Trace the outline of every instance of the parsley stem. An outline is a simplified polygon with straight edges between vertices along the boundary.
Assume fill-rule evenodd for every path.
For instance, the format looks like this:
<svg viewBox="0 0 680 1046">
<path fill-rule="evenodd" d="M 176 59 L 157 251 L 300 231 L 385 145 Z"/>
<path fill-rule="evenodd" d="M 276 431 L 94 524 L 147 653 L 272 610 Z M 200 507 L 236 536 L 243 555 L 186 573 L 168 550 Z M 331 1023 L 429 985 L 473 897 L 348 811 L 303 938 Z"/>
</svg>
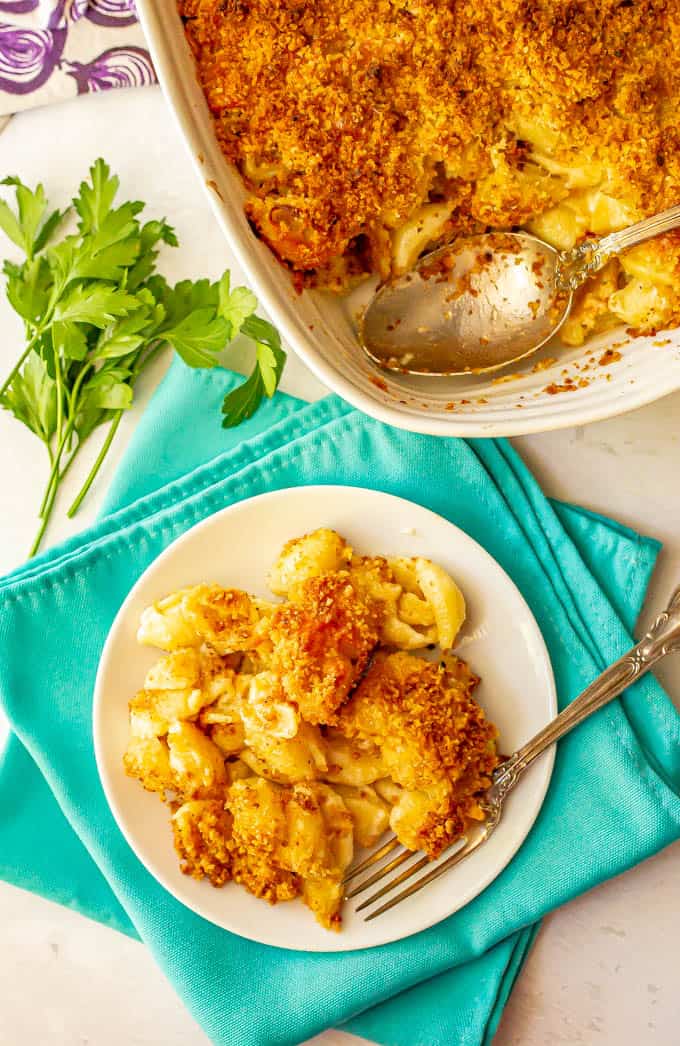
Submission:
<svg viewBox="0 0 680 1046">
<path fill-rule="evenodd" d="M 67 474 L 73 462 L 85 441 L 84 440 L 78 442 L 70 457 L 63 468 L 61 470 L 58 477 L 58 482 L 60 485 Z"/>
<path fill-rule="evenodd" d="M 61 449 L 61 444 L 59 444 L 55 453 L 52 453 L 50 457 L 51 465 L 51 469 L 50 473 L 38 514 L 40 518 L 44 517 L 47 505 L 53 486 L 57 480 L 59 468 L 59 464 Z"/>
<path fill-rule="evenodd" d="M 54 499 L 55 494 L 60 482 L 60 470 L 61 458 L 68 439 L 73 429 L 74 424 L 73 419 L 71 419 L 62 435 L 52 459 L 52 467 L 43 499 L 39 512 L 40 519 L 48 514 Z"/>
<path fill-rule="evenodd" d="M 46 516 L 42 518 L 40 526 L 30 550 L 28 556 L 29 559 L 33 557 L 37 553 L 46 529 L 49 517 Z"/>
<path fill-rule="evenodd" d="M 47 527 L 50 518 L 56 495 L 59 483 L 58 479 L 60 451 L 58 450 L 52 468 L 46 489 L 40 514 L 41 522 L 39 529 L 29 553 L 29 558 L 33 557 L 38 550 Z"/>
<path fill-rule="evenodd" d="M 53 466 L 57 469 L 57 473 L 53 472 L 50 478 L 46 492 L 46 497 L 43 510 L 41 514 L 41 521 L 39 529 L 29 553 L 29 559 L 37 553 L 43 538 L 52 513 L 59 484 L 58 469 L 58 458 Z"/>
<path fill-rule="evenodd" d="M 69 470 L 84 441 L 79 441 L 64 468 L 60 470 L 61 458 L 74 428 L 74 420 L 71 416 L 55 453 L 51 455 L 50 459 L 52 466 L 40 512 L 41 524 L 29 554 L 29 558 L 35 555 L 40 545 L 50 518 L 59 486 Z"/>
<path fill-rule="evenodd" d="M 63 417 L 64 413 L 64 392 L 62 378 L 61 361 L 56 351 L 54 351 L 55 378 L 56 386 L 56 405 L 57 409 L 56 418 L 56 439 L 58 448 L 57 457 L 60 456 L 62 445 Z"/>
<path fill-rule="evenodd" d="M 76 412 L 77 400 L 79 394 L 84 380 L 93 367 L 92 362 L 86 362 L 79 372 L 68 397 L 69 403 L 69 412 L 71 416 L 75 417 Z"/>
<path fill-rule="evenodd" d="M 88 363 L 81 369 L 74 384 L 72 392 L 69 397 L 69 420 L 66 428 L 62 433 L 63 421 L 58 415 L 56 434 L 57 438 L 57 450 L 51 459 L 53 467 L 38 515 L 42 518 L 47 509 L 48 500 L 53 488 L 57 488 L 64 474 L 59 472 L 63 451 L 67 449 L 73 434 L 75 423 L 77 398 L 84 380 L 92 365 Z M 59 361 L 56 360 L 57 374 L 59 374 Z M 75 450 L 69 462 L 69 464 L 75 454 Z M 59 384 L 57 384 L 58 396 L 59 394 Z"/>
<path fill-rule="evenodd" d="M 94 481 L 109 450 L 122 418 L 123 411 L 119 411 L 117 415 L 113 420 L 99 454 L 83 486 L 67 513 L 68 518 L 73 518 L 82 503 Z M 132 369 L 132 379 L 130 384 L 134 384 L 141 370 L 166 346 L 165 342 L 158 340 L 145 355 L 140 352 Z M 66 468 L 70 466 L 70 460 Z"/>
<path fill-rule="evenodd" d="M 77 455 L 89 437 L 90 433 L 82 439 L 78 438 L 76 445 L 69 459 L 66 464 L 61 470 L 59 474 L 59 484 L 63 481 Z M 72 437 L 75 433 L 71 433 Z"/>
<path fill-rule="evenodd" d="M 96 477 L 110 447 L 122 417 L 123 411 L 118 411 L 109 428 L 108 434 L 84 484 L 76 498 L 67 513 L 68 518 L 72 518 L 78 510 Z"/>
</svg>

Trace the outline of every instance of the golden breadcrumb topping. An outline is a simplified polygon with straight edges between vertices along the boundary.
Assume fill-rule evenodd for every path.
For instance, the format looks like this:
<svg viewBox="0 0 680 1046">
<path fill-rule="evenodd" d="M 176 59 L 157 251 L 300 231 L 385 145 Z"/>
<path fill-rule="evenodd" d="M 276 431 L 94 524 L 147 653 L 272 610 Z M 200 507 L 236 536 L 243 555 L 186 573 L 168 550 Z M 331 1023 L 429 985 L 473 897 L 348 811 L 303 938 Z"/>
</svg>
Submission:
<svg viewBox="0 0 680 1046">
<path fill-rule="evenodd" d="M 624 205 L 630 221 L 675 205 L 680 197 L 680 4 L 668 0 L 178 0 L 223 154 L 240 168 L 251 193 L 248 212 L 260 234 L 302 279 L 333 285 L 338 262 L 344 258 L 340 285 L 352 271 L 382 270 L 391 235 L 427 203 L 446 202 L 449 235 L 491 226 L 502 229 L 526 223 L 584 186 L 595 186 Z"/>
<path fill-rule="evenodd" d="M 340 713 L 339 727 L 348 736 L 372 742 L 379 747 L 389 775 L 408 792 L 427 793 L 431 800 L 424 805 L 422 821 L 417 830 L 419 845 L 413 848 L 422 849 L 434 856 L 464 831 L 470 819 L 480 819 L 479 798 L 491 782 L 491 775 L 498 761 L 495 745 L 497 731 L 471 696 L 479 681 L 465 663 L 454 657 L 438 663 L 427 662 L 404 652 L 379 654 L 366 675 Z"/>
<path fill-rule="evenodd" d="M 180 857 L 182 872 L 197 879 L 208 878 L 213 886 L 221 886 L 231 878 L 232 853 L 230 847 L 233 820 L 222 800 L 196 800 L 184 803 L 174 814 L 172 821 L 175 846 Z"/>
<path fill-rule="evenodd" d="M 255 895 L 274 903 L 299 896 L 301 888 L 300 878 L 278 860 L 279 853 L 286 840 L 287 832 L 284 800 L 286 796 L 283 789 L 260 778 L 253 777 L 237 782 L 229 791 L 229 807 L 233 817 L 233 836 L 230 844 L 233 854 L 233 878 Z"/>
<path fill-rule="evenodd" d="M 296 704 L 303 719 L 313 724 L 333 722 L 335 711 L 345 699 L 351 687 L 366 666 L 370 654 L 378 643 L 381 618 L 380 604 L 364 599 L 357 592 L 347 571 L 340 571 L 306 579 L 293 592 L 294 601 L 284 604 L 275 610 L 270 619 L 268 636 L 272 644 L 271 668 L 280 677 L 286 697 Z"/>
</svg>

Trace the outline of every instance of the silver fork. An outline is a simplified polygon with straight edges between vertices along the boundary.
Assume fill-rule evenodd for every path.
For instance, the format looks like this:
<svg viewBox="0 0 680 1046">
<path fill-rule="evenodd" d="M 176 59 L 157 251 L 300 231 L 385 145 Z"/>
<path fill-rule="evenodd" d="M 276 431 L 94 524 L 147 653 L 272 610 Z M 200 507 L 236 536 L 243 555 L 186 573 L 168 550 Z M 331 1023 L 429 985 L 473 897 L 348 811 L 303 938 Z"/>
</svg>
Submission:
<svg viewBox="0 0 680 1046">
<path fill-rule="evenodd" d="M 485 821 L 454 844 L 452 854 L 366 916 L 365 921 L 374 919 L 414 894 L 468 857 L 488 839 L 500 821 L 505 800 L 532 762 L 549 747 L 617 696 L 667 654 L 680 649 L 680 586 L 673 594 L 665 611 L 659 615 L 646 635 L 626 654 L 610 666 L 555 718 L 497 768 L 492 783 L 480 805 L 486 814 Z M 403 865 L 404 869 L 386 882 L 357 907 L 357 911 L 364 910 L 424 869 L 431 862 L 429 858 L 402 847 L 395 835 L 361 862 L 350 868 L 344 880 L 347 885 L 367 871 L 371 873 L 345 893 L 346 900 L 357 896 Z M 380 863 L 396 850 L 400 851 L 385 864 Z"/>
</svg>

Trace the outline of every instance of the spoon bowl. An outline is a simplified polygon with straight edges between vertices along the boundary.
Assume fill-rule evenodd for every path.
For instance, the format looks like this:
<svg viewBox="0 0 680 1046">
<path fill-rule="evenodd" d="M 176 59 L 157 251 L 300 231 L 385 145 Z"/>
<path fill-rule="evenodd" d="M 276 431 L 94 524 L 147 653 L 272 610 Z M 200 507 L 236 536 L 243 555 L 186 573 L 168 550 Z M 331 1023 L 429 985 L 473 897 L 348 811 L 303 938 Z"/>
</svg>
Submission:
<svg viewBox="0 0 680 1046">
<path fill-rule="evenodd" d="M 422 257 L 415 269 L 381 287 L 364 314 L 360 332 L 361 341 L 368 355 L 383 368 L 415 375 L 452 375 L 496 370 L 537 350 L 557 331 L 568 314 L 572 291 L 561 289 L 558 282 L 558 251 L 526 233 L 493 233 L 459 240 Z"/>
</svg>

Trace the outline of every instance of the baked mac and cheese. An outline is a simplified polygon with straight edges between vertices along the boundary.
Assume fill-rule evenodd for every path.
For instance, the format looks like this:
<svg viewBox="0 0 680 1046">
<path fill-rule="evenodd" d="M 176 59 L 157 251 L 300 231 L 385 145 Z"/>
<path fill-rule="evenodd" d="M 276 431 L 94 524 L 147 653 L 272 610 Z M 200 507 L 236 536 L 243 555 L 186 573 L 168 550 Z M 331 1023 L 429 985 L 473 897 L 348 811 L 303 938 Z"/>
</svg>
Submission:
<svg viewBox="0 0 680 1046">
<path fill-rule="evenodd" d="M 680 202 L 680 80 L 677 57 L 680 47 L 680 5 L 662 0 L 246 0 L 178 0 L 222 151 L 239 168 L 249 191 L 247 213 L 256 230 L 294 274 L 297 283 L 342 290 L 360 275 L 376 271 L 383 279 L 410 269 L 422 252 L 457 235 L 492 229 L 526 228 L 557 247 L 566 249 L 588 235 L 610 232 Z M 630 251 L 579 291 L 574 309 L 560 336 L 574 346 L 593 333 L 621 323 L 642 333 L 680 324 L 680 231 Z"/>
<path fill-rule="evenodd" d="M 284 601 L 273 604 L 218 585 L 201 584 L 167 596 L 142 613 L 138 634 L 140 643 L 166 651 L 129 704 L 130 738 L 124 758 L 125 771 L 170 804 L 175 845 L 184 872 L 219 887 L 232 880 L 271 903 L 301 897 L 324 927 L 339 929 L 343 877 L 357 847 L 372 846 L 390 826 L 405 846 L 434 858 L 484 814 L 479 803 L 497 763 L 496 731 L 472 697 L 479 680 L 464 662 L 448 653 L 465 618 L 465 598 L 446 571 L 424 558 L 361 557 L 333 530 L 321 529 L 286 543 L 270 573 L 270 588 Z M 412 655 L 411 650 L 440 647 L 439 660 L 431 662 Z"/>
</svg>

